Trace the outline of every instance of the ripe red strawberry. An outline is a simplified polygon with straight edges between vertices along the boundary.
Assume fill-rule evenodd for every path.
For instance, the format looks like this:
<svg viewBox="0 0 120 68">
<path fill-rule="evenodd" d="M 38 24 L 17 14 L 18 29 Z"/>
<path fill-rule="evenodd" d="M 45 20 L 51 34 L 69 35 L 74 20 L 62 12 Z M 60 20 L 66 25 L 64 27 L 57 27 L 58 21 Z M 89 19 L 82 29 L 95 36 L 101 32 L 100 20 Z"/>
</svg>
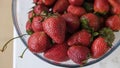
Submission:
<svg viewBox="0 0 120 68">
<path fill-rule="evenodd" d="M 99 33 L 100 36 L 96 38 L 93 42 L 91 47 L 92 55 L 93 58 L 98 58 L 105 54 L 112 45 L 113 42 L 115 38 L 115 36 L 113 32 L 110 28 L 104 28 L 100 30 Z"/>
<path fill-rule="evenodd" d="M 109 47 L 107 43 L 103 37 L 97 37 L 99 38 L 95 39 L 92 45 L 91 49 L 92 53 L 92 57 L 94 58 L 98 58 L 102 56 L 103 55 L 108 51 Z"/>
<path fill-rule="evenodd" d="M 99 18 L 94 14 L 92 13 L 86 13 L 88 14 L 84 14 L 81 18 L 82 27 L 84 28 L 88 28 L 89 27 L 95 30 L 95 31 L 99 30 L 100 26 Z"/>
<path fill-rule="evenodd" d="M 62 17 L 65 19 L 67 27 L 67 31 L 71 33 L 75 32 L 79 27 L 80 24 L 79 19 L 77 16 L 70 13 L 65 13 L 67 14 L 63 14 Z"/>
<path fill-rule="evenodd" d="M 65 61 L 67 61 L 69 59 L 67 54 L 68 46 L 68 45 L 64 43 L 62 44 L 54 44 L 54 45 L 51 49 L 47 50 L 44 54 L 45 57 L 52 60 L 60 62 Z"/>
<path fill-rule="evenodd" d="M 95 0 L 94 3 L 94 11 L 97 12 L 104 14 L 106 14 L 109 10 L 109 5 L 108 0 Z"/>
<path fill-rule="evenodd" d="M 89 46 L 90 45 L 91 35 L 87 30 L 82 30 L 74 34 L 69 38 L 67 42 L 68 44 L 68 45 L 72 46 L 73 45 L 79 44 L 85 46 Z"/>
<path fill-rule="evenodd" d="M 72 5 L 79 6 L 83 4 L 84 0 L 69 0 L 69 3 Z"/>
<path fill-rule="evenodd" d="M 118 14 L 119 16 L 120 12 L 120 1 L 118 0 L 109 0 L 107 1 L 111 4 L 113 13 L 116 14 Z"/>
<path fill-rule="evenodd" d="M 34 3 L 36 3 L 40 0 L 33 0 Z"/>
<path fill-rule="evenodd" d="M 57 1 L 54 6 L 53 8 L 53 12 L 57 12 L 62 13 L 67 10 L 67 8 L 69 4 L 68 0 L 57 0 Z"/>
<path fill-rule="evenodd" d="M 35 15 L 34 11 L 33 10 L 28 13 L 28 18 L 30 19 L 34 17 Z"/>
<path fill-rule="evenodd" d="M 114 6 L 112 7 L 119 6 L 120 5 L 120 1 L 118 0 L 109 0 L 107 1 L 111 4 L 110 5 Z"/>
<path fill-rule="evenodd" d="M 33 16 L 32 27 L 32 28 L 34 32 L 38 32 L 43 31 L 42 22 L 43 18 L 40 16 L 35 16 L 34 18 Z"/>
<path fill-rule="evenodd" d="M 43 28 L 46 33 L 52 38 L 53 41 L 54 39 L 54 42 L 59 43 L 63 43 L 65 39 L 66 26 L 66 22 L 65 21 L 62 17 L 58 16 L 52 16 L 50 17 L 45 20 L 44 20 L 43 24 Z"/>
<path fill-rule="evenodd" d="M 80 17 L 82 15 L 86 13 L 85 9 L 81 7 L 70 5 L 69 6 L 67 9 L 68 12 L 78 16 Z"/>
<path fill-rule="evenodd" d="M 82 64 L 86 63 L 86 60 L 88 60 L 90 54 L 90 50 L 86 47 L 82 46 L 77 45 L 79 46 L 72 46 L 69 48 L 67 53 L 70 59 L 74 61 L 74 62 L 78 64 Z"/>
<path fill-rule="evenodd" d="M 32 23 L 29 21 L 27 21 L 26 26 L 26 32 L 31 35 L 32 34 L 34 33 L 31 25 Z"/>
<path fill-rule="evenodd" d="M 44 52 L 49 46 L 50 48 L 50 42 L 49 37 L 44 33 L 46 32 L 36 32 L 30 36 L 28 40 L 28 48 L 29 48 L 31 52 L 35 53 L 39 53 Z"/>
<path fill-rule="evenodd" d="M 115 7 L 112 9 L 112 11 L 113 13 L 119 15 L 120 13 L 120 5 Z"/>
<path fill-rule="evenodd" d="M 56 1 L 54 0 L 42 0 L 44 4 L 48 6 L 53 5 L 53 3 Z"/>
<path fill-rule="evenodd" d="M 43 0 L 38 0 L 36 4 L 38 5 L 39 4 L 43 4 Z"/>
<path fill-rule="evenodd" d="M 43 11 L 48 11 L 48 8 L 41 4 L 40 5 L 36 5 L 33 9 L 33 10 L 36 15 L 40 15 Z"/>
<path fill-rule="evenodd" d="M 106 22 L 106 26 L 112 29 L 113 30 L 117 30 L 115 31 L 120 30 L 120 17 L 116 15 L 112 15 L 114 16 L 109 17 Z"/>
</svg>

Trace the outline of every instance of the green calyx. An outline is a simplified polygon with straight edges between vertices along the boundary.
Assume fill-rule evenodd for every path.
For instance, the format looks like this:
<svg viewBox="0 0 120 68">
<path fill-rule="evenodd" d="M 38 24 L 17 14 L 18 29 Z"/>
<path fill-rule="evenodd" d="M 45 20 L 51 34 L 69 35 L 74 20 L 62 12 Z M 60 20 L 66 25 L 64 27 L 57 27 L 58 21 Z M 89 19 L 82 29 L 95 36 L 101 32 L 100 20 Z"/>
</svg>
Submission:
<svg viewBox="0 0 120 68">
<path fill-rule="evenodd" d="M 91 36 L 90 42 L 92 42 L 93 41 L 95 37 L 99 35 L 99 32 L 95 32 L 93 28 L 90 27 L 88 23 L 89 21 L 84 17 L 82 17 L 81 20 L 81 27 L 85 29 L 90 33 L 91 33 L 92 37 Z"/>
<path fill-rule="evenodd" d="M 45 16 L 49 15 L 48 14 L 48 11 L 42 11 L 40 15 Z"/>
<path fill-rule="evenodd" d="M 93 4 L 85 2 L 83 5 L 83 6 L 87 12 L 93 12 L 94 11 L 93 8 Z"/>
<path fill-rule="evenodd" d="M 91 27 L 90 27 L 88 23 L 89 23 L 89 19 L 88 21 L 87 18 L 83 17 L 80 19 L 81 25 L 81 27 L 88 30 L 89 32 L 93 32 L 95 30 Z"/>
<path fill-rule="evenodd" d="M 26 31 L 28 35 L 31 35 L 35 32 L 32 30 L 28 30 Z"/>
<path fill-rule="evenodd" d="M 105 40 L 108 44 L 109 46 L 113 46 L 112 45 L 113 40 L 114 42 L 115 36 L 113 32 L 110 28 L 102 28 L 104 29 L 100 30 L 99 34 L 100 32 L 100 37 L 101 35 L 104 39 L 105 37 Z"/>
<path fill-rule="evenodd" d="M 89 29 L 88 23 L 89 21 L 84 17 L 83 16 L 80 20 L 82 28 Z"/>
<path fill-rule="evenodd" d="M 106 12 L 101 12 L 103 13 L 98 12 L 94 12 L 94 14 L 98 16 L 99 17 L 104 16 L 108 13 Z"/>
<path fill-rule="evenodd" d="M 33 18 L 30 18 L 29 20 L 31 24 L 33 19 Z"/>
</svg>

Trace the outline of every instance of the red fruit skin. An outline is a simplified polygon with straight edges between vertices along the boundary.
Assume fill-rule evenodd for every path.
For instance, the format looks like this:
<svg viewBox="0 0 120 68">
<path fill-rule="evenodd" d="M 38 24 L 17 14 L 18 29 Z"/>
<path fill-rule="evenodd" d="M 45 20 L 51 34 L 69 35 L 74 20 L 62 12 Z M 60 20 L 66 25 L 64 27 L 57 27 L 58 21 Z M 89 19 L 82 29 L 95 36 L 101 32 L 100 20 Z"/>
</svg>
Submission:
<svg viewBox="0 0 120 68">
<path fill-rule="evenodd" d="M 44 30 L 47 34 L 48 35 L 52 38 L 53 41 L 54 39 L 54 42 L 59 43 L 63 43 L 65 39 L 66 26 L 66 22 L 65 21 L 62 17 L 58 16 L 52 16 L 48 18 L 49 19 L 44 20 L 43 24 L 43 28 Z"/>
<path fill-rule="evenodd" d="M 67 9 L 69 5 L 69 4 L 68 0 L 57 0 L 57 1 L 54 6 L 53 8 L 53 12 L 57 12 L 62 13 L 67 10 Z"/>
<path fill-rule="evenodd" d="M 99 38 L 95 39 L 92 45 L 91 50 L 92 54 L 92 58 L 98 58 L 102 56 L 108 51 L 109 47 L 106 42 L 104 38 L 100 37 L 97 37 Z"/>
<path fill-rule="evenodd" d="M 33 0 L 34 3 L 36 3 L 40 0 Z"/>
<path fill-rule="evenodd" d="M 120 1 L 118 0 L 108 0 L 108 1 L 112 7 L 112 11 L 114 14 L 118 14 L 119 16 L 120 12 Z"/>
<path fill-rule="evenodd" d="M 120 13 L 120 6 L 117 6 L 113 8 L 112 11 L 113 13 L 119 15 Z"/>
<path fill-rule="evenodd" d="M 79 6 L 83 4 L 84 0 L 69 0 L 69 3 L 72 5 Z"/>
<path fill-rule="evenodd" d="M 42 0 L 43 4 L 47 5 L 45 6 L 49 6 L 54 5 L 52 4 L 56 1 L 54 0 Z"/>
<path fill-rule="evenodd" d="M 120 17 L 116 15 L 112 15 L 114 16 L 109 17 L 106 22 L 106 26 L 112 29 L 113 30 L 118 31 L 116 30 L 120 30 Z"/>
<path fill-rule="evenodd" d="M 91 34 L 86 30 L 82 30 L 74 34 L 68 39 L 67 44 L 70 46 L 74 45 L 78 45 L 89 46 L 90 44 Z"/>
<path fill-rule="evenodd" d="M 107 13 L 109 10 L 109 5 L 108 0 L 95 0 L 94 3 L 94 11 L 96 12 L 103 13 Z"/>
<path fill-rule="evenodd" d="M 114 6 L 112 7 L 119 6 L 120 5 L 120 1 L 118 0 L 109 0 L 107 1 L 111 4 L 110 5 Z"/>
<path fill-rule="evenodd" d="M 50 48 L 50 42 L 49 37 L 44 33 L 46 32 L 36 32 L 30 36 L 28 40 L 28 48 L 29 48 L 31 52 L 35 53 L 39 53 L 44 52 L 49 46 Z"/>
<path fill-rule="evenodd" d="M 70 5 L 69 6 L 67 9 L 68 12 L 78 16 L 80 17 L 82 15 L 86 13 L 85 9 L 81 7 Z"/>
<path fill-rule="evenodd" d="M 36 15 L 40 15 L 42 13 L 40 12 L 47 11 L 48 11 L 48 8 L 41 4 L 37 5 L 36 5 L 33 10 Z"/>
<path fill-rule="evenodd" d="M 26 26 L 26 31 L 28 31 L 33 30 L 31 24 L 31 22 L 29 21 L 27 21 Z"/>
<path fill-rule="evenodd" d="M 84 62 L 84 61 L 88 59 L 88 55 L 90 54 L 90 50 L 86 47 L 82 46 L 72 46 L 68 49 L 67 53 L 70 59 L 74 61 L 75 63 L 79 64 L 83 64 Z"/>
<path fill-rule="evenodd" d="M 54 46 L 50 49 L 45 52 L 44 55 L 46 58 L 59 62 L 61 62 L 69 60 L 69 58 L 67 54 L 68 49 L 68 45 L 64 43 L 62 44 L 54 44 Z"/>
<path fill-rule="evenodd" d="M 33 10 L 28 13 L 28 18 L 30 19 L 35 15 Z"/>
<path fill-rule="evenodd" d="M 43 4 L 43 0 L 38 0 L 37 4 Z"/>
<path fill-rule="evenodd" d="M 99 19 L 95 14 L 91 13 L 86 13 L 88 14 L 84 14 L 81 18 L 85 18 L 88 22 L 88 25 L 94 29 L 95 31 L 99 30 L 100 26 L 100 22 Z"/>
<path fill-rule="evenodd" d="M 62 17 L 65 19 L 67 27 L 67 31 L 71 33 L 75 32 L 79 27 L 80 25 L 79 18 L 77 16 L 70 13 L 65 13 L 67 14 L 63 14 Z"/>
<path fill-rule="evenodd" d="M 44 19 L 40 16 L 35 16 L 37 17 L 33 17 L 32 26 L 32 28 L 34 32 L 38 32 L 43 31 L 43 29 L 42 22 L 40 22 Z"/>
</svg>

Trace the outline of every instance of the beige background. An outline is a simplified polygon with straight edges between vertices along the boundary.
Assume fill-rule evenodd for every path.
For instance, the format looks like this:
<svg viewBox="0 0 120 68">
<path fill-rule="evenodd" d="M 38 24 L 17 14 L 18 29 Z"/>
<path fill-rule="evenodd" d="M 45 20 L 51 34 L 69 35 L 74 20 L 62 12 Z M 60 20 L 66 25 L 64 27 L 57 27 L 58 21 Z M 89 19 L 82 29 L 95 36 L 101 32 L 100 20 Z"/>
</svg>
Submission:
<svg viewBox="0 0 120 68">
<path fill-rule="evenodd" d="M 11 8 L 11 4 L 12 0 L 0 0 L 0 49 L 1 49 L 4 43 L 13 37 L 13 24 L 12 19 Z M 12 48 L 13 46 L 12 41 L 8 46 L 7 50 L 6 51 L 2 53 L 0 51 L 0 68 L 12 68 L 12 50 L 13 52 Z"/>
</svg>

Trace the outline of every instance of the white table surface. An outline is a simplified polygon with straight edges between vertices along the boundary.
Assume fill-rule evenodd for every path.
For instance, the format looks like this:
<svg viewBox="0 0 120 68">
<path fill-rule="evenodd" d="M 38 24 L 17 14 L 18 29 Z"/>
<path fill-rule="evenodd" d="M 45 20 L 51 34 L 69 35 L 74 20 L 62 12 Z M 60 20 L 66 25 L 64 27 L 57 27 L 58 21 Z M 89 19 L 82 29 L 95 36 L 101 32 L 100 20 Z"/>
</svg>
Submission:
<svg viewBox="0 0 120 68">
<path fill-rule="evenodd" d="M 65 67 L 60 67 L 52 65 L 46 62 L 45 62 L 38 58 L 34 55 L 28 50 L 25 52 L 24 57 L 23 59 L 19 58 L 19 57 L 25 48 L 24 44 L 22 43 L 20 39 L 16 39 L 15 41 L 14 39 L 14 47 L 13 62 L 13 68 L 63 68 Z M 113 53 L 103 60 L 95 64 L 85 67 L 82 68 L 120 68 L 120 47 L 116 49 Z M 14 28 L 14 37 L 18 36 L 17 35 L 17 34 Z"/>
</svg>

